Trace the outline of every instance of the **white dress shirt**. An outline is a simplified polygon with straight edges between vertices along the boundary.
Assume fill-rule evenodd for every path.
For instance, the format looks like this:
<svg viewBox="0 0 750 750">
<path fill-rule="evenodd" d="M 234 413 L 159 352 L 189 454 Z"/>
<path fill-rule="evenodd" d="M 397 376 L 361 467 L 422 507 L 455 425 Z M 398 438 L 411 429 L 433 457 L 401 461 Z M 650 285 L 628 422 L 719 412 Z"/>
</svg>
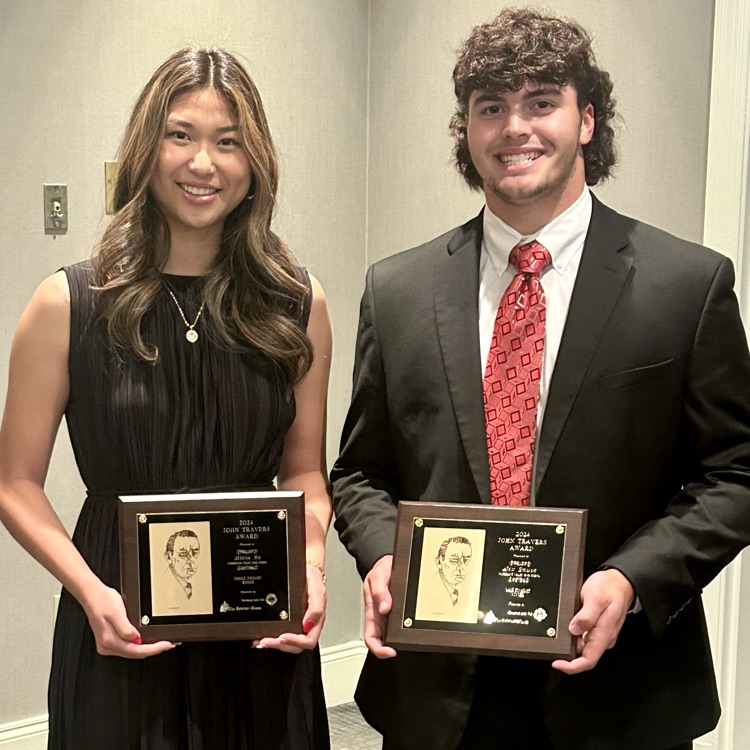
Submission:
<svg viewBox="0 0 750 750">
<path fill-rule="evenodd" d="M 535 234 L 527 236 L 521 235 L 486 208 L 483 217 L 483 239 L 480 258 L 479 319 L 480 346 L 483 374 L 486 368 L 495 320 L 501 297 L 518 270 L 509 261 L 510 251 L 518 244 L 537 240 L 550 252 L 552 263 L 541 273 L 540 280 L 545 294 L 547 314 L 537 422 L 537 428 L 541 426 L 551 379 L 558 353 L 592 211 L 592 201 L 589 189 L 585 186 L 582 194 L 570 207 Z"/>
</svg>

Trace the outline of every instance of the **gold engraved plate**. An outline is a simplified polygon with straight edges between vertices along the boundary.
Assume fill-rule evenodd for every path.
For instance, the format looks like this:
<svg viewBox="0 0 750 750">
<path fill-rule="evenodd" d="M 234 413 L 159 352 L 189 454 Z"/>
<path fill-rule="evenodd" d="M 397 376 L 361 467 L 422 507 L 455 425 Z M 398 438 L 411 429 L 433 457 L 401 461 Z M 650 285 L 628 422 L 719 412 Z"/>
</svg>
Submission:
<svg viewBox="0 0 750 750">
<path fill-rule="evenodd" d="M 186 333 L 186 338 L 190 343 L 194 343 L 199 339 L 199 334 L 193 329 L 189 329 Z"/>
</svg>

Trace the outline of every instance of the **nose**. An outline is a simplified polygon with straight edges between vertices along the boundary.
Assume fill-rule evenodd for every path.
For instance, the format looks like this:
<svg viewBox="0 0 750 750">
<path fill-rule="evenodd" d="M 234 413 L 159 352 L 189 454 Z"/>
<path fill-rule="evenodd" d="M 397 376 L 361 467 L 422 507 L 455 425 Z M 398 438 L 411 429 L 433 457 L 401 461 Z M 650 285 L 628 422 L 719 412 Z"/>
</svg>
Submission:
<svg viewBox="0 0 750 750">
<path fill-rule="evenodd" d="M 193 156 L 189 164 L 189 168 L 194 172 L 200 174 L 211 174 L 215 169 L 212 159 L 208 151 L 205 147 L 200 147 Z"/>
<path fill-rule="evenodd" d="M 530 134 L 530 128 L 528 120 L 519 112 L 515 110 L 511 110 L 508 114 L 504 122 L 503 133 L 505 137 L 514 139 L 520 137 L 525 136 Z"/>
</svg>

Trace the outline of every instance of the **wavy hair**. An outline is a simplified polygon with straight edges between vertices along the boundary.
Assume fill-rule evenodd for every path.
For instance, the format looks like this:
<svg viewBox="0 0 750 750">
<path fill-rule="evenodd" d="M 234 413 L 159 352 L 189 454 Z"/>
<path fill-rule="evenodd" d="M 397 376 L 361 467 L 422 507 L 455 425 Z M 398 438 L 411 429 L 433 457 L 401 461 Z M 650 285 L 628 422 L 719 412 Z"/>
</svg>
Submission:
<svg viewBox="0 0 750 750">
<path fill-rule="evenodd" d="M 259 92 L 246 71 L 234 56 L 222 49 L 186 48 L 175 53 L 156 70 L 137 99 L 119 151 L 119 169 L 114 192 L 115 215 L 95 249 L 95 310 L 119 359 L 127 352 L 153 364 L 159 359 L 156 347 L 143 340 L 140 327 L 144 316 L 164 291 L 160 274 L 168 255 L 170 229 L 148 186 L 156 169 L 170 105 L 178 96 L 203 88 L 211 88 L 224 98 L 237 118 L 238 138 L 249 160 L 251 175 L 250 194 L 226 218 L 217 260 L 202 280 L 202 294 L 211 322 L 208 333 L 221 347 L 240 352 L 262 351 L 278 367 L 292 386 L 308 371 L 312 361 L 312 344 L 297 320 L 309 294 L 290 250 L 270 228 L 278 184 L 278 168 L 275 150 Z"/>
<path fill-rule="evenodd" d="M 579 109 L 591 104 L 594 110 L 595 126 L 592 140 L 583 147 L 586 183 L 593 186 L 609 177 L 617 159 L 614 130 L 611 123 L 615 113 L 615 101 L 612 96 L 613 85 L 609 74 L 598 67 L 591 46 L 591 39 L 585 30 L 573 21 L 544 15 L 534 9 L 505 9 L 493 22 L 476 26 L 458 52 L 458 60 L 453 72 L 454 89 L 457 103 L 449 128 L 455 140 L 453 153 L 457 168 L 472 189 L 482 189 L 482 179 L 472 161 L 467 141 L 468 105 L 472 92 L 477 90 L 504 91 L 518 91 L 527 83 L 541 84 L 570 85 L 576 90 Z"/>
</svg>

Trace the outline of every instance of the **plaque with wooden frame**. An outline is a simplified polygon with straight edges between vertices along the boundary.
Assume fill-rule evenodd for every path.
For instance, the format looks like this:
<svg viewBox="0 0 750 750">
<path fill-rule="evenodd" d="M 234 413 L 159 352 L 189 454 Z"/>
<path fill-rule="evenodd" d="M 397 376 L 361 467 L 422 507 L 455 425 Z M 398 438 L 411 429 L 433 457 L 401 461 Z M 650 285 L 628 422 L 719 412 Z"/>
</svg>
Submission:
<svg viewBox="0 0 750 750">
<path fill-rule="evenodd" d="M 121 584 L 128 617 L 139 631 L 144 644 L 164 640 L 176 641 L 239 640 L 272 637 L 291 632 L 301 633 L 306 601 L 304 492 L 223 492 L 121 496 L 119 502 Z"/>
<path fill-rule="evenodd" d="M 567 628 L 579 605 L 587 515 L 586 509 L 496 506 L 434 502 L 399 502 L 391 581 L 392 609 L 387 621 L 385 643 L 399 650 L 456 652 L 542 659 L 571 659 L 576 655 L 575 640 Z"/>
</svg>

